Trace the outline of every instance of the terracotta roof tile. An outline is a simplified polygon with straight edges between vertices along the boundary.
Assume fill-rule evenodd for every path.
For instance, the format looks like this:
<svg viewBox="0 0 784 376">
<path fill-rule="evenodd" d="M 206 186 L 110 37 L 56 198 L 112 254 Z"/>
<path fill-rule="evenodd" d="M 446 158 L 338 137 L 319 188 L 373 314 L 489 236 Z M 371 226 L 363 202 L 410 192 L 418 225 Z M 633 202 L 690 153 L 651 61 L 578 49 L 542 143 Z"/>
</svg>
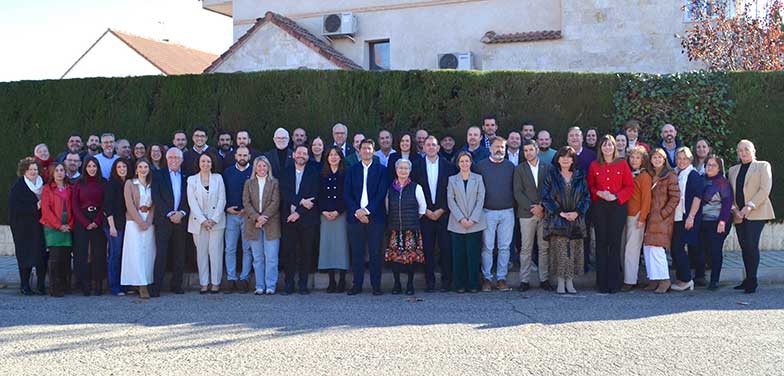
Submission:
<svg viewBox="0 0 784 376">
<path fill-rule="evenodd" d="M 203 72 L 204 68 L 216 59 L 216 55 L 209 53 L 193 49 L 177 44 L 149 39 L 127 33 L 110 29 L 108 30 L 131 48 L 167 75 L 194 74 L 199 74 Z"/>
<path fill-rule="evenodd" d="M 561 39 L 562 35 L 560 30 L 549 30 L 547 31 L 541 31 L 525 32 L 502 34 L 498 34 L 493 31 L 489 31 L 482 37 L 481 42 L 488 44 L 507 43 L 528 42 L 533 41 L 552 40 Z"/>
<path fill-rule="evenodd" d="M 348 70 L 361 70 L 364 68 L 359 65 L 338 51 L 328 43 L 322 39 L 317 37 L 294 21 L 282 15 L 272 12 L 267 12 L 263 18 L 259 18 L 254 25 L 225 52 L 208 66 L 203 72 L 209 73 L 239 49 L 250 37 L 255 31 L 268 22 L 272 23 L 340 68 Z"/>
</svg>

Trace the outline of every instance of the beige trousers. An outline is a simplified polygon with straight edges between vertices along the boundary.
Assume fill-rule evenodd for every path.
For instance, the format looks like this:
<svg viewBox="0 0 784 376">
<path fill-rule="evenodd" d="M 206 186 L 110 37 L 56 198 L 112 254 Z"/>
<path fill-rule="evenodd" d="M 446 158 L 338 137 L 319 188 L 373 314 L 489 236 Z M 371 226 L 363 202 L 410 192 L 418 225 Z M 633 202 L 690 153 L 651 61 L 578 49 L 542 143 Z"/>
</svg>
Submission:
<svg viewBox="0 0 784 376">
<path fill-rule="evenodd" d="M 534 237 L 537 237 L 538 251 L 538 259 L 539 281 L 542 282 L 547 281 L 549 277 L 549 243 L 543 237 L 543 218 L 532 217 L 530 218 L 519 218 L 520 224 L 521 241 L 520 254 L 520 277 L 521 283 L 528 283 L 530 274 L 532 267 L 532 254 L 534 241 Z"/>
</svg>

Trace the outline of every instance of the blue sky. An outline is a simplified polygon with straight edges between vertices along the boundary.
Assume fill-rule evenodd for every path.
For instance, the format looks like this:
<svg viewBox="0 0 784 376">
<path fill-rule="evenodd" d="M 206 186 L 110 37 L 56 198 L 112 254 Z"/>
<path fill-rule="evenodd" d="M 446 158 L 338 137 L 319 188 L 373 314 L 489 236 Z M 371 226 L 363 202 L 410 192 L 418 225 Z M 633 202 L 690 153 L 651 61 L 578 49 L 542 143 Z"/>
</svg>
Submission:
<svg viewBox="0 0 784 376">
<path fill-rule="evenodd" d="M 0 0 L 0 49 L 3 53 L 0 63 L 0 81 L 58 79 L 108 27 L 155 39 L 167 38 L 174 42 L 220 55 L 232 42 L 232 19 L 202 9 L 200 0 Z"/>
</svg>

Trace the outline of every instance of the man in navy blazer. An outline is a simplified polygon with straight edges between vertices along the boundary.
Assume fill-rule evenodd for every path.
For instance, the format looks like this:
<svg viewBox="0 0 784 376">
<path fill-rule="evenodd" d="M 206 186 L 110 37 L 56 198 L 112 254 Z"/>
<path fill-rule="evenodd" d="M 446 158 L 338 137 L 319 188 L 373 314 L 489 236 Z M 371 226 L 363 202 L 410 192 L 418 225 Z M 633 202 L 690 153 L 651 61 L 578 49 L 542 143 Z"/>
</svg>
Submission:
<svg viewBox="0 0 784 376">
<path fill-rule="evenodd" d="M 176 148 L 170 148 L 166 154 L 167 167 L 160 170 L 153 175 L 151 198 L 156 211 L 153 221 L 155 228 L 156 256 L 154 266 L 154 282 L 150 289 L 150 296 L 159 297 L 169 253 L 172 253 L 172 262 L 171 291 L 177 294 L 185 293 L 182 286 L 187 242 L 187 217 L 189 210 L 187 198 L 187 176 L 182 172 L 183 152 Z"/>
<path fill-rule="evenodd" d="M 429 136 L 424 143 L 425 158 L 417 158 L 413 159 L 412 180 L 422 187 L 426 199 L 427 207 L 425 215 L 420 218 L 420 227 L 425 255 L 426 287 L 426 292 L 433 292 L 435 288 L 435 268 L 436 264 L 435 247 L 437 242 L 440 252 L 439 263 L 441 270 L 441 292 L 449 291 L 451 283 L 451 245 L 450 236 L 447 229 L 449 216 L 447 200 L 447 193 L 448 177 L 457 173 L 456 167 L 451 163 L 438 155 L 440 148 L 438 139 L 433 136 Z"/>
<path fill-rule="evenodd" d="M 320 214 L 317 204 L 320 182 L 320 177 L 318 169 L 314 164 L 308 163 L 309 155 L 308 146 L 300 145 L 293 151 L 293 163 L 289 162 L 282 171 L 279 181 L 280 193 L 280 206 L 282 226 L 282 257 L 285 282 L 284 295 L 294 293 L 294 274 L 298 273 L 298 286 L 300 294 L 308 294 L 308 277 L 316 248 L 316 240 L 319 232 Z"/>
<path fill-rule="evenodd" d="M 364 139 L 360 146 L 360 162 L 347 169 L 344 187 L 344 198 L 347 209 L 348 232 L 352 257 L 352 269 L 354 276 L 353 286 L 347 295 L 355 295 L 361 293 L 364 279 L 364 251 L 367 246 L 369 258 L 370 279 L 373 290 L 373 295 L 381 295 L 382 245 L 385 226 L 386 213 L 385 200 L 387 191 L 390 185 L 387 169 L 378 162 L 373 161 L 375 142 L 371 139 Z"/>
</svg>

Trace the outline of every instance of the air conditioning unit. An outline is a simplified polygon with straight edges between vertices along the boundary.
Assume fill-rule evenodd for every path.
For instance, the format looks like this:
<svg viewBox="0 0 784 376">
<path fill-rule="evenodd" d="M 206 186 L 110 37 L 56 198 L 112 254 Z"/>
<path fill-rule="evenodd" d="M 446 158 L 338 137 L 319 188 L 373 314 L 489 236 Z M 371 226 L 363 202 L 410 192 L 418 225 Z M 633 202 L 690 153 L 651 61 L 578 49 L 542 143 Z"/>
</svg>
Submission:
<svg viewBox="0 0 784 376">
<path fill-rule="evenodd" d="M 337 13 L 324 15 L 322 18 L 322 35 L 327 36 L 351 36 L 357 32 L 357 18 L 350 12 L 343 13 Z"/>
<path fill-rule="evenodd" d="M 457 53 L 447 53 L 438 55 L 438 68 L 441 69 L 470 70 L 474 69 L 473 60 L 473 56 L 471 52 L 461 52 Z"/>
</svg>

